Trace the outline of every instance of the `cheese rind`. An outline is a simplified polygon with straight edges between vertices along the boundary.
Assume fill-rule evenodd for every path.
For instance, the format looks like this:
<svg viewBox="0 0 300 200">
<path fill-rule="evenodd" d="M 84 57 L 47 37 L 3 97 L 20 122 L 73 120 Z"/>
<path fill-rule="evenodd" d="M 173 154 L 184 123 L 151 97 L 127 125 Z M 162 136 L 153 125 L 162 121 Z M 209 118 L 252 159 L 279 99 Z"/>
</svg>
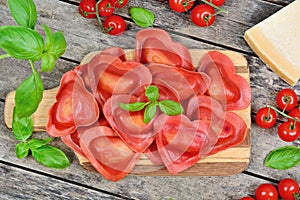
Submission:
<svg viewBox="0 0 300 200">
<path fill-rule="evenodd" d="M 300 77 L 300 0 L 296 0 L 276 13 L 253 27 L 246 31 L 244 37 L 247 43 L 260 58 L 275 72 L 284 80 L 291 85 L 295 85 Z"/>
</svg>

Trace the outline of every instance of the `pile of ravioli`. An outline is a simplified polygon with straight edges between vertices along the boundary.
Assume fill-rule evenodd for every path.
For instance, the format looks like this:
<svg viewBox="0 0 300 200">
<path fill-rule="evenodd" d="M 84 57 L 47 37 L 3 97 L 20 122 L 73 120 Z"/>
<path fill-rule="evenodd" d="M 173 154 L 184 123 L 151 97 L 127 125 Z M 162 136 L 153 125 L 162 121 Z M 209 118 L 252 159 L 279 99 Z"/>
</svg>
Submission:
<svg viewBox="0 0 300 200">
<path fill-rule="evenodd" d="M 168 33 L 162 30 L 152 28 L 139 31 L 136 36 L 136 47 L 133 60 L 127 60 L 125 51 L 118 47 L 111 47 L 100 52 L 89 61 L 64 74 L 60 83 L 55 102 L 49 111 L 49 118 L 46 129 L 49 134 L 54 137 L 60 137 L 62 141 L 74 151 L 89 160 L 95 169 L 104 177 L 112 181 L 118 181 L 122 179 L 132 171 L 143 153 L 154 165 L 166 167 L 170 174 L 175 174 L 187 169 L 203 158 L 243 142 L 247 132 L 247 126 L 243 119 L 231 111 L 246 109 L 250 105 L 251 91 L 248 83 L 245 79 L 238 75 L 232 62 L 226 55 L 216 51 L 207 52 L 197 66 L 193 65 L 189 50 L 184 45 L 172 41 Z M 144 123 L 144 110 L 138 111 L 128 111 L 121 108 L 119 103 L 145 102 L 145 89 L 151 85 L 157 86 L 159 93 L 159 101 L 167 99 L 180 103 L 185 110 L 182 114 L 171 116 L 166 115 L 158 110 L 152 120 L 148 124 Z"/>
</svg>

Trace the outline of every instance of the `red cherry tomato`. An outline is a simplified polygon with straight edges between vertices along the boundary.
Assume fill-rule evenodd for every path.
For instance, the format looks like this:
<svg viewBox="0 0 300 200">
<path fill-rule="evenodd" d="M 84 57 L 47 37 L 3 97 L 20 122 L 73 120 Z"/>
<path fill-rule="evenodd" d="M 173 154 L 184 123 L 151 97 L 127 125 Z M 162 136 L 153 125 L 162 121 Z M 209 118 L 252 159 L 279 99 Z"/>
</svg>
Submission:
<svg viewBox="0 0 300 200">
<path fill-rule="evenodd" d="M 276 113 L 273 109 L 266 107 L 262 107 L 264 108 L 259 109 L 256 115 L 256 121 L 257 125 L 261 127 L 262 128 L 271 128 L 275 125 L 276 121 Z"/>
<path fill-rule="evenodd" d="M 96 16 L 96 1 L 94 0 L 83 0 L 79 3 L 78 10 L 79 12 L 83 17 L 88 18 L 95 18 Z"/>
<path fill-rule="evenodd" d="M 109 0 L 102 0 L 98 5 L 98 7 L 99 15 L 104 17 L 111 16 L 113 13 L 114 12 L 114 8 L 112 4 Z"/>
<path fill-rule="evenodd" d="M 176 12 L 183 12 L 187 11 L 193 6 L 194 2 L 195 1 L 187 0 L 169 0 L 169 5 L 172 10 Z"/>
<path fill-rule="evenodd" d="M 255 199 L 249 196 L 247 196 L 240 199 L 241 200 L 255 200 Z"/>
<path fill-rule="evenodd" d="M 290 116 L 299 120 L 300 120 L 300 107 L 296 107 L 298 108 L 294 108 L 287 114 Z M 300 127 L 300 122 L 297 122 L 297 126 Z M 289 121 L 293 121 L 295 120 L 289 119 L 287 120 Z"/>
<path fill-rule="evenodd" d="M 191 19 L 192 21 L 195 25 L 203 27 L 212 25 L 214 23 L 215 19 L 215 13 L 214 8 L 206 4 L 202 4 L 197 6 L 192 10 L 191 15 Z"/>
<path fill-rule="evenodd" d="M 282 140 L 286 142 L 290 142 L 294 141 L 299 137 L 300 133 L 300 128 L 292 122 L 284 122 L 278 126 L 278 135 L 281 139 Z"/>
<path fill-rule="evenodd" d="M 296 107 L 298 102 L 298 98 L 296 94 L 292 89 L 288 88 L 287 88 L 279 91 L 276 97 L 276 101 L 279 109 L 288 111 Z"/>
<path fill-rule="evenodd" d="M 223 5 L 225 0 L 211 0 L 212 3 L 217 6 L 222 6 Z"/>
<path fill-rule="evenodd" d="M 280 181 L 278 185 L 278 190 L 280 195 L 283 200 L 293 200 L 297 199 L 293 197 L 295 197 L 295 195 L 299 195 L 299 186 L 297 182 L 294 179 L 290 178 L 285 178 Z"/>
<path fill-rule="evenodd" d="M 265 183 L 266 184 L 262 184 L 257 187 L 255 195 L 256 196 L 256 200 L 278 200 L 278 192 L 275 186 L 271 184 Z"/>
<path fill-rule="evenodd" d="M 128 2 L 128 0 L 110 0 L 110 1 L 114 7 L 118 8 L 122 8 L 122 7 L 126 6 L 126 5 Z"/>
<path fill-rule="evenodd" d="M 106 32 L 111 35 L 118 35 L 122 34 L 125 30 L 126 28 L 126 24 L 123 18 L 119 16 L 115 15 L 112 15 L 108 17 L 104 20 L 103 26 Z"/>
</svg>

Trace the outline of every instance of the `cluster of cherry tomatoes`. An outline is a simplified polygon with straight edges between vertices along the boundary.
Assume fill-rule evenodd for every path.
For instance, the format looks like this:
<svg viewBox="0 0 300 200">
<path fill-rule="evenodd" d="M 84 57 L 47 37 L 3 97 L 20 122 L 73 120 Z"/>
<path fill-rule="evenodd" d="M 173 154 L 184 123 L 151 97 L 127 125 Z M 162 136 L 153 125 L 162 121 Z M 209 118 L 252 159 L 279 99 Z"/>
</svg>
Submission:
<svg viewBox="0 0 300 200">
<path fill-rule="evenodd" d="M 290 142 L 295 141 L 300 135 L 300 104 L 297 108 L 298 102 L 298 98 L 295 92 L 291 88 L 286 88 L 279 91 L 276 97 L 277 108 L 271 106 L 267 106 L 259 109 L 256 116 L 256 122 L 260 127 L 265 128 L 271 128 L 275 126 L 277 117 L 277 113 L 282 115 L 288 119 L 282 123 L 278 127 L 278 135 L 283 141 Z"/>
<path fill-rule="evenodd" d="M 221 8 L 225 0 L 201 0 L 204 4 L 195 5 L 194 7 L 194 4 L 196 0 L 169 0 L 169 5 L 172 10 L 176 12 L 186 12 L 190 10 L 191 8 L 191 19 L 194 24 L 202 27 L 209 26 L 213 24 L 217 15 L 222 12 L 226 12 L 225 10 Z"/>
<path fill-rule="evenodd" d="M 299 186 L 297 182 L 294 179 L 290 178 L 286 178 L 281 180 L 276 188 L 273 184 L 267 183 L 262 184 L 258 186 L 256 190 L 255 195 L 256 200 L 278 200 L 279 195 L 283 200 L 298 200 L 300 197 L 299 190 Z M 255 200 L 253 197 L 247 196 L 240 199 L 241 200 Z"/>
<path fill-rule="evenodd" d="M 107 34 L 113 35 L 117 35 L 121 34 L 125 31 L 126 27 L 126 23 L 124 19 L 123 18 L 119 16 L 114 14 L 115 9 L 124 7 L 127 4 L 128 0 L 98 0 L 100 1 L 92 0 L 81 0 L 80 4 L 79 2 L 78 10 L 81 15 L 86 18 L 97 18 L 102 32 L 109 33 Z M 105 18 L 103 25 L 100 18 L 101 17 Z"/>
</svg>

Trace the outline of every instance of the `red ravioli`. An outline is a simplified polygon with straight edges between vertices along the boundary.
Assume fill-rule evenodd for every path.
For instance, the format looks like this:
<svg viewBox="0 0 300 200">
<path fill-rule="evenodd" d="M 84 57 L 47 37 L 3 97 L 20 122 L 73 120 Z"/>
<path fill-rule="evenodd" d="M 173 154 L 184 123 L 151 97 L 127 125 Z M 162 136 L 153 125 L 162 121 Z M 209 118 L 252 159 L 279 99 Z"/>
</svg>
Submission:
<svg viewBox="0 0 300 200">
<path fill-rule="evenodd" d="M 46 128 L 48 133 L 52 136 L 57 137 L 74 133 L 77 127 L 88 126 L 92 124 L 98 120 L 99 114 L 99 109 L 96 101 L 92 94 L 85 88 L 83 81 L 79 75 L 74 71 L 68 71 L 63 77 L 60 84 L 56 97 L 57 102 L 50 108 L 49 113 L 49 117 L 48 122 Z"/>
<path fill-rule="evenodd" d="M 250 103 L 251 99 L 251 90 L 249 85 L 247 81 L 242 77 L 236 74 L 236 70 L 230 58 L 223 54 L 217 51 L 211 51 L 206 54 L 201 61 L 198 67 L 198 71 L 206 73 L 210 77 L 212 81 L 209 90 L 209 95 L 221 102 L 224 106 L 226 110 L 235 110 L 244 109 L 248 107 Z"/>
<path fill-rule="evenodd" d="M 172 39 L 167 32 L 160 29 L 151 28 L 145 29 L 138 32 L 136 36 L 136 49 L 135 58 L 137 62 L 140 62 L 145 64 L 154 63 L 164 64 L 174 66 L 181 67 L 185 68 L 189 70 L 194 70 L 194 66 L 192 64 L 192 59 L 189 50 L 183 45 L 172 41 Z"/>
<path fill-rule="evenodd" d="M 209 155 L 211 155 L 226 149 L 230 147 L 235 146 L 242 143 L 245 139 L 247 134 L 247 126 L 243 119 L 235 113 L 227 112 L 226 115 L 225 122 L 223 127 L 222 132 L 219 136 L 217 143 L 215 145 Z"/>
<path fill-rule="evenodd" d="M 142 152 L 146 150 L 154 140 L 155 133 L 153 131 L 152 126 L 154 119 L 147 124 L 144 123 L 144 116 L 142 111 L 132 112 L 124 110 L 118 105 L 121 103 L 128 103 L 137 102 L 137 98 L 135 96 L 127 95 L 114 95 L 109 99 L 107 101 L 103 107 L 103 111 L 104 115 L 114 131 L 118 134 L 123 141 L 133 150 L 137 152 Z"/>
<path fill-rule="evenodd" d="M 89 81 L 91 86 L 91 89 L 97 100 L 100 106 L 103 106 L 106 100 L 113 95 L 124 94 L 131 94 L 136 95 L 140 94 L 143 88 L 151 84 L 152 77 L 149 71 L 145 66 L 140 63 L 132 61 L 127 61 L 123 62 L 117 57 L 109 55 L 103 55 L 98 55 L 89 63 L 88 68 Z"/>
<path fill-rule="evenodd" d="M 146 149 L 144 153 L 148 158 L 154 165 L 163 165 L 163 161 L 161 157 L 157 148 L 156 140 L 154 140 L 152 144 L 147 148 L 149 149 Z"/>
<path fill-rule="evenodd" d="M 141 155 L 140 153 L 136 153 L 126 146 L 123 142 L 113 130 L 107 127 L 103 126 L 98 126 L 87 130 L 81 135 L 80 140 L 80 145 L 84 153 L 90 162 L 97 171 L 102 175 L 109 180 L 114 181 L 118 181 L 124 178 L 127 174 L 131 172 L 135 165 L 135 164 L 139 159 Z"/>
<path fill-rule="evenodd" d="M 158 64 L 149 64 L 148 67 L 152 75 L 154 80 L 162 85 L 175 91 L 179 94 L 179 101 L 183 101 L 192 96 L 204 94 L 207 90 L 210 83 L 210 78 L 206 74 L 198 72 L 190 71 L 182 68 L 174 67 L 166 65 Z"/>
<path fill-rule="evenodd" d="M 160 115 L 155 122 L 154 126 L 157 133 L 156 139 L 157 147 L 158 151 L 163 162 L 166 167 L 171 174 L 175 174 L 184 170 L 190 167 L 201 159 L 202 151 L 208 152 L 207 148 L 211 148 L 208 144 L 208 135 L 209 123 L 206 121 L 197 121 L 191 122 L 185 115 L 169 116 L 164 115 Z"/>
</svg>

